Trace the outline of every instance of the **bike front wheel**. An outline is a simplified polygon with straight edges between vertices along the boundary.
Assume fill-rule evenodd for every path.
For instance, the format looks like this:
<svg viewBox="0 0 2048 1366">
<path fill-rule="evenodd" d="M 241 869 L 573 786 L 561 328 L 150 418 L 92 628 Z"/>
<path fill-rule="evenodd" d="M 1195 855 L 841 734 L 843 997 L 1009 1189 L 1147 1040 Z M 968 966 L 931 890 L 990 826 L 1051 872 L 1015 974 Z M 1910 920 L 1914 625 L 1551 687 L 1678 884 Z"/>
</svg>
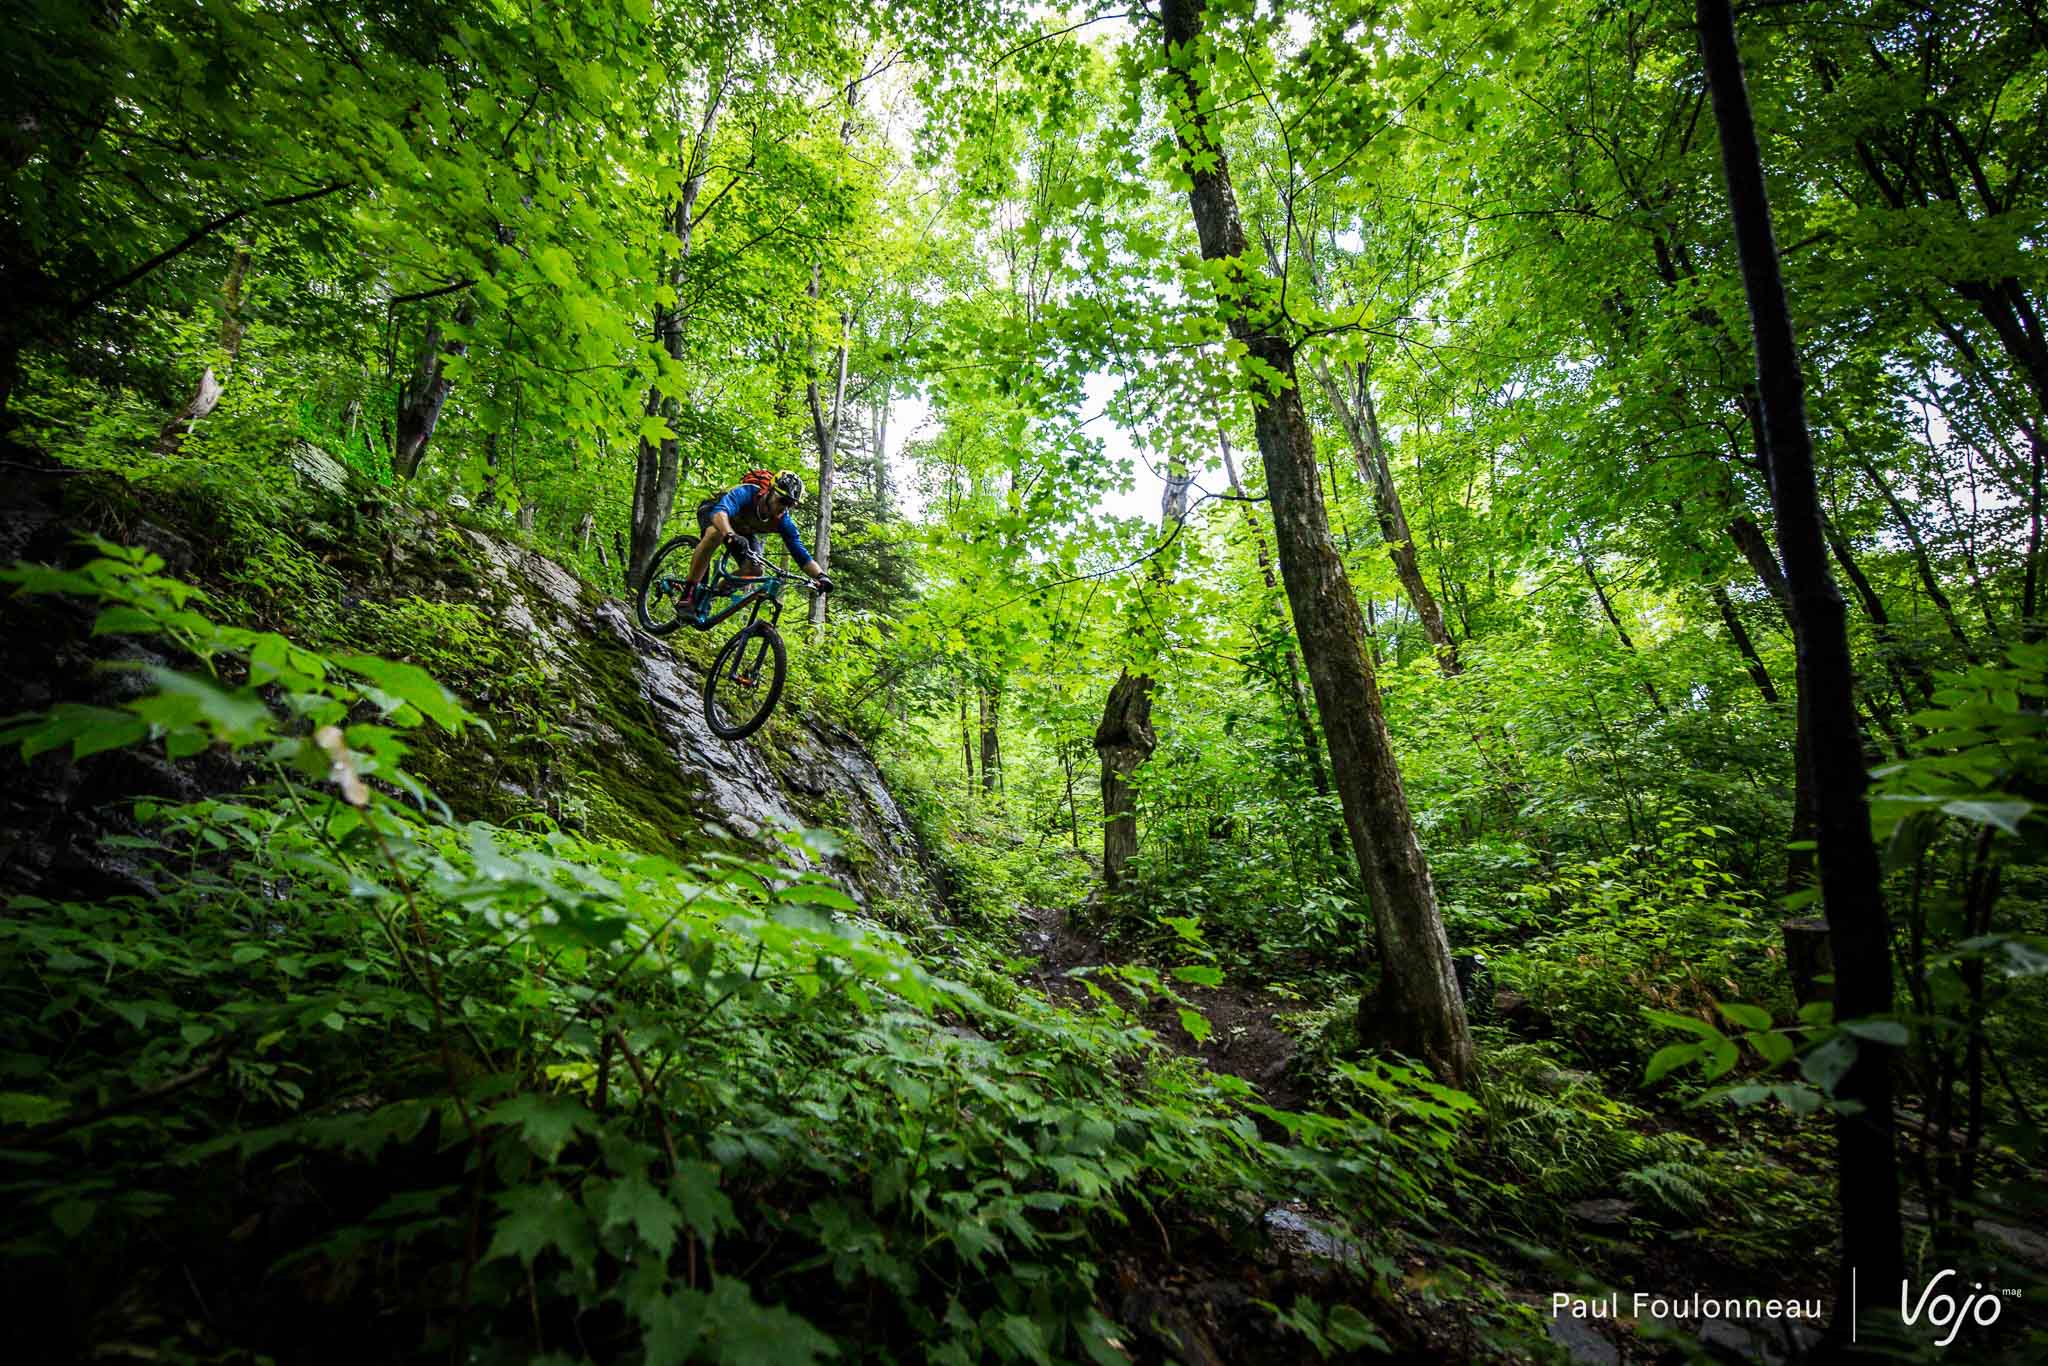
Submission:
<svg viewBox="0 0 2048 1366">
<path fill-rule="evenodd" d="M 765 622 L 756 621 L 740 631 L 721 648 L 706 678 L 703 694 L 705 716 L 711 731 L 722 739 L 735 740 L 750 736 L 765 722 L 779 700 L 786 678 L 786 646 L 776 630 Z"/>
<path fill-rule="evenodd" d="M 657 550 L 639 584 L 635 599 L 636 618 L 641 629 L 657 636 L 665 636 L 675 631 L 686 619 L 683 603 L 683 592 L 690 564 L 699 540 L 698 536 L 686 535 L 671 539 Z"/>
</svg>

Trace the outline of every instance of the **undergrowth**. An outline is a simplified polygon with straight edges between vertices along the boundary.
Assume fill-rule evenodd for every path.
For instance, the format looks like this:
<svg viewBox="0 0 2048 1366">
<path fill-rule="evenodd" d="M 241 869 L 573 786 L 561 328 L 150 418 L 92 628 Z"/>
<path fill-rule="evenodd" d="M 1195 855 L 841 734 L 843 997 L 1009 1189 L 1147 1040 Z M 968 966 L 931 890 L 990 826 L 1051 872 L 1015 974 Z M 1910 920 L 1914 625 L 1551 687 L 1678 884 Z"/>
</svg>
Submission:
<svg viewBox="0 0 2048 1366">
<path fill-rule="evenodd" d="M 206 1359 L 314 1334 L 325 1352 L 387 1357 L 453 1349 L 474 1359 L 806 1361 L 921 1342 L 934 1360 L 1122 1359 L 1127 1333 L 1104 1309 L 1102 1254 L 1134 1220 L 1249 1229 L 1268 1202 L 1308 1192 L 1373 1224 L 1427 1203 L 1465 1107 L 1408 1068 L 1358 1071 L 1359 1101 L 1344 1120 L 1268 1113 L 1302 1140 L 1284 1148 L 1259 1137 L 1240 1084 L 1164 1058 L 1127 1012 L 1065 1013 L 1026 993 L 984 994 L 985 966 L 942 975 L 823 876 L 722 854 L 684 863 L 558 829 L 457 823 L 405 767 L 415 737 L 483 725 L 418 666 L 309 649 L 277 634 L 217 624 L 153 556 L 104 544 L 83 569 L 8 571 L 19 591 L 81 595 L 102 604 L 96 632 L 160 637 L 197 661 L 118 709 L 62 704 L 3 733 L 28 761 L 82 763 L 126 745 L 236 754 L 258 778 L 247 791 L 185 803 L 137 802 L 124 848 L 149 864 L 158 895 L 77 901 L 15 898 L 0 925 L 0 978 L 13 1002 L 4 1037 L 8 1241 L 18 1294 L 40 1298 L 73 1355 L 148 1337 L 170 1358 Z M 1321 1309 L 1306 1321 L 1329 1342 L 1348 1340 Z"/>
</svg>

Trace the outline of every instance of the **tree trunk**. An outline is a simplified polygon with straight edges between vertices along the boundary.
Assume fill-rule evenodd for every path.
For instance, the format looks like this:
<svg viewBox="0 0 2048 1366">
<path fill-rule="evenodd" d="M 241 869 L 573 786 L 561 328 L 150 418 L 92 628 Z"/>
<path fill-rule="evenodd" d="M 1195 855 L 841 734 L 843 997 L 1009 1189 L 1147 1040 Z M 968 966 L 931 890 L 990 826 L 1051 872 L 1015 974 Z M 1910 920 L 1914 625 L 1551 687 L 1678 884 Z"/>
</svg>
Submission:
<svg viewBox="0 0 2048 1366">
<path fill-rule="evenodd" d="M 453 380 L 446 374 L 445 357 L 466 355 L 468 343 L 463 339 L 448 340 L 440 321 L 430 323 L 416 357 L 413 373 L 400 397 L 392 462 L 394 474 L 408 481 L 417 475 L 451 389 Z M 453 314 L 452 323 L 458 329 L 467 327 L 474 317 L 474 300 L 466 296 Z"/>
<path fill-rule="evenodd" d="M 679 243 L 667 280 L 677 299 L 675 306 L 655 306 L 654 336 L 671 363 L 679 363 L 683 353 L 683 319 L 679 311 L 693 246 L 695 208 L 709 168 L 710 153 L 728 88 L 728 67 L 721 52 L 714 65 L 713 83 L 695 142 L 682 157 L 683 183 L 670 212 L 670 230 Z M 643 433 L 638 443 L 630 526 L 631 542 L 625 564 L 628 586 L 641 582 L 662 538 L 682 472 L 679 441 L 671 434 L 652 441 Z M 675 415 L 678 403 L 659 377 L 650 385 L 643 408 L 644 417 L 666 419 Z"/>
<path fill-rule="evenodd" d="M 1903 706 L 1911 707 L 1906 677 L 1910 675 L 1923 702 L 1932 702 L 1933 686 L 1927 671 L 1898 638 L 1880 598 L 1854 558 L 1852 548 L 1837 526 L 1823 512 L 1822 527 L 1827 545 L 1850 582 L 1869 621 L 1883 661 Z"/>
<path fill-rule="evenodd" d="M 813 553 L 820 570 L 829 568 L 832 505 L 836 476 L 836 463 L 845 415 L 851 321 L 852 317 L 844 306 L 839 313 L 839 335 L 835 364 L 836 374 L 829 425 L 823 411 L 815 369 L 807 376 L 807 397 L 820 458 L 816 495 L 816 526 Z M 839 128 L 839 140 L 842 151 L 848 147 L 853 129 L 853 117 L 859 82 L 850 80 L 844 89 L 845 110 Z M 814 626 L 823 624 L 827 615 L 827 595 L 818 592 L 810 597 L 809 620 Z M 808 294 L 815 301 L 821 297 L 821 268 L 814 262 Z"/>
<path fill-rule="evenodd" d="M 213 411 L 224 392 L 224 387 L 211 365 L 204 368 L 192 395 L 181 409 L 160 431 L 155 450 L 159 456 L 170 456 L 178 450 L 197 423 Z M 222 292 L 222 319 L 219 345 L 229 366 L 236 360 L 245 328 L 239 315 L 243 284 L 250 257 L 250 249 L 244 245 L 236 250 Z"/>
<path fill-rule="evenodd" d="M 1914 519 L 1876 468 L 1868 460 L 1858 459 L 1858 467 L 1883 498 L 1912 551 L 1917 573 L 1928 596 L 1943 619 L 1951 636 L 1967 661 L 1975 664 L 1977 656 L 1970 639 L 1960 626 L 1959 620 L 1951 601 L 1941 587 L 1933 571 L 1929 555 Z"/>
<path fill-rule="evenodd" d="M 983 792 L 992 795 L 998 792 L 1002 780 L 998 728 L 999 695 L 987 688 L 979 689 L 980 731 L 980 746 Z"/>
<path fill-rule="evenodd" d="M 1710 595 L 1736 648 L 1744 660 L 1745 666 L 1766 702 L 1775 703 L 1781 699 L 1765 666 L 1723 585 L 1716 583 L 1709 586 Z"/>
<path fill-rule="evenodd" d="M 836 472 L 836 460 L 844 416 L 844 404 L 848 380 L 850 316 L 843 310 L 839 316 L 840 333 L 835 359 L 835 381 L 828 421 L 815 371 L 807 378 L 806 395 L 819 456 L 819 470 L 816 489 L 816 522 L 813 555 L 821 569 L 829 569 L 832 506 Z M 826 620 L 826 595 L 818 593 L 811 596 L 809 619 L 815 625 Z M 820 269 L 814 265 L 809 292 L 814 301 L 819 297 L 821 285 Z"/>
<path fill-rule="evenodd" d="M 959 695 L 959 715 L 966 790 L 971 795 L 975 771 L 975 759 L 973 737 L 968 714 L 967 694 L 964 689 Z"/>
<path fill-rule="evenodd" d="M 1604 614 L 1616 631 L 1621 642 L 1632 654 L 1636 653 L 1636 647 L 1627 632 L 1623 623 L 1596 574 L 1590 556 L 1581 554 L 1582 567 Z M 1653 682 L 1644 677 L 1642 684 L 1648 697 L 1659 712 L 1668 715 L 1668 710 L 1662 702 Z"/>
<path fill-rule="evenodd" d="M 1327 737 L 1335 780 L 1376 922 L 1382 973 L 1377 1001 L 1360 1001 L 1361 1030 L 1418 1059 L 1442 1078 L 1463 1085 L 1471 1075 L 1472 1046 L 1430 874 L 1415 833 L 1372 672 L 1364 660 L 1363 619 L 1329 532 L 1312 435 L 1301 404 L 1292 342 L 1246 307 L 1233 308 L 1227 324 L 1256 366 L 1255 424 L 1271 495 L 1282 576 Z M 1165 63 L 1174 84 L 1172 117 L 1190 187 L 1190 204 L 1204 259 L 1226 262 L 1233 286 L 1254 293 L 1274 287 L 1245 268 L 1246 241 L 1223 148 L 1214 140 L 1202 109 L 1207 95 L 1198 79 L 1204 0 L 1162 0 L 1160 15 Z"/>
<path fill-rule="evenodd" d="M 1433 647 L 1440 668 L 1445 675 L 1460 674 L 1462 666 L 1439 605 L 1421 572 L 1412 534 L 1386 452 L 1370 390 L 1370 376 L 1364 361 L 1358 364 L 1354 389 L 1358 401 L 1355 410 L 1338 386 L 1326 363 L 1319 356 L 1314 363 L 1315 373 L 1326 398 L 1336 412 L 1352 446 L 1359 471 L 1373 493 L 1377 520 L 1396 574 Z"/>
<path fill-rule="evenodd" d="M 1150 694 L 1154 681 L 1147 675 L 1123 672 L 1111 689 L 1093 742 L 1101 762 L 1101 790 L 1104 818 L 1104 882 L 1110 891 L 1119 889 L 1127 865 L 1138 849 L 1134 796 L 1129 781 L 1133 772 L 1156 749 L 1156 736 L 1150 724 Z"/>
<path fill-rule="evenodd" d="M 878 525 L 887 520 L 890 512 L 891 497 L 886 442 L 892 387 L 885 380 L 875 404 L 871 438 L 874 464 L 874 496 L 873 521 Z"/>
<path fill-rule="evenodd" d="M 498 470 L 500 463 L 500 436 L 495 430 L 485 433 L 484 446 L 485 471 L 476 504 L 477 510 L 482 511 L 494 509 L 499 502 L 498 485 Z"/>
<path fill-rule="evenodd" d="M 1848 1022 L 1893 1009 L 1891 954 L 1880 872 L 1870 829 L 1862 737 L 1858 731 L 1844 603 L 1829 574 L 1800 363 L 1782 279 L 1762 166 L 1728 0 L 1695 0 L 1701 49 L 1722 147 L 1722 159 L 1752 330 L 1767 443 L 1764 452 L 1797 638 L 1801 757 L 1813 778 L 1821 889 L 1835 966 L 1837 1017 Z M 1877 1292 L 1901 1281 L 1903 1260 L 1891 1077 L 1895 1048 L 1868 1038 L 1855 1038 L 1856 1058 L 1836 1087 L 1836 1096 L 1859 1107 L 1856 1115 L 1836 1114 L 1842 1246 L 1836 1304 L 1844 1303 L 1857 1272 Z M 1847 1326 L 1836 1315 L 1836 1337 Z"/>
<path fill-rule="evenodd" d="M 1789 623 L 1791 619 L 1791 604 L 1785 576 L 1761 528 L 1745 514 L 1737 514 L 1731 518 L 1725 529 Z"/>
<path fill-rule="evenodd" d="M 1073 849 L 1078 852 L 1080 848 L 1078 836 L 1078 814 L 1074 782 L 1073 757 L 1068 749 L 1068 741 L 1062 738 L 1059 742 L 1059 756 L 1064 771 L 1066 796 L 1070 815 L 1070 842 Z"/>
<path fill-rule="evenodd" d="M 1787 971 L 1797 1003 L 1803 1005 L 1832 998 L 1831 986 L 1818 980 L 1833 973 L 1826 920 L 1815 917 L 1798 917 L 1781 922 L 1781 940 L 1785 950 Z"/>
<path fill-rule="evenodd" d="M 1322 757 L 1322 746 L 1315 729 L 1300 676 L 1299 660 L 1291 644 L 1283 651 L 1283 663 L 1286 676 L 1286 699 L 1295 722 L 1316 792 L 1320 795 L 1327 794 L 1329 787 Z M 1278 586 L 1267 543 L 1252 503 L 1247 498 L 1244 504 L 1244 518 L 1253 535 L 1256 558 L 1264 584 L 1269 592 Z M 1229 438 L 1219 422 L 1218 435 L 1227 476 L 1233 495 L 1241 499 L 1246 498 L 1237 470 Z M 1342 852 L 1339 837 L 1332 832 L 1333 852 Z"/>
</svg>

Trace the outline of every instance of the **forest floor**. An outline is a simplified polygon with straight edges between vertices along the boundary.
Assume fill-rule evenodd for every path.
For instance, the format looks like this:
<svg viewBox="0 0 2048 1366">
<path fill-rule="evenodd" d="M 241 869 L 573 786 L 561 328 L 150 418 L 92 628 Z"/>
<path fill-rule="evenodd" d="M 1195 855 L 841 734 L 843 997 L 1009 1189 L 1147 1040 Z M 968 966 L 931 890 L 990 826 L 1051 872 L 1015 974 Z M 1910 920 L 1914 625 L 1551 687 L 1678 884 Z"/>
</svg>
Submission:
<svg viewBox="0 0 2048 1366">
<path fill-rule="evenodd" d="M 1807 1261 L 1787 1284 L 1788 1266 L 1736 1268 L 1708 1246 L 1639 1225 L 1634 1202 L 1618 1191 L 1575 1201 L 1553 1252 L 1532 1243 L 1505 1245 L 1452 1229 L 1394 1230 L 1392 1262 L 1340 1237 L 1322 1222 L 1337 1213 L 1300 1200 L 1277 1203 L 1261 1215 L 1267 1246 L 1245 1250 L 1211 1239 L 1192 1246 L 1171 1243 L 1163 1226 L 1157 1231 L 1168 1258 L 1135 1279 L 1146 1253 L 1118 1271 L 1126 1286 L 1148 1285 L 1140 1304 L 1172 1331 L 1189 1362 L 1254 1359 L 1246 1337 L 1270 1330 L 1271 1313 L 1251 1301 L 1279 1299 L 1266 1284 L 1277 1276 L 1304 1277 L 1326 1292 L 1342 1267 L 1376 1261 L 1388 1291 L 1370 1315 L 1392 1342 L 1396 1360 L 1567 1360 L 1589 1366 L 1694 1360 L 1781 1362 L 1800 1360 L 1819 1343 L 1816 1331 L 1714 1315 L 1670 1325 L 1554 1314 L 1550 1295 L 1561 1288 L 1588 1297 L 1619 1287 L 1624 1303 L 1636 1288 L 1663 1295 L 1711 1285 L 1715 1295 L 1828 1297 L 1825 1268 Z M 1299 1044 L 1278 1022 L 1303 1008 L 1294 994 L 1229 984 L 1181 991 L 1212 1023 L 1208 1038 L 1197 1043 L 1165 1002 L 1129 1002 L 1172 1051 L 1248 1082 L 1265 1105 L 1285 1111 L 1316 1108 L 1292 1066 Z M 1019 947 L 1034 961 L 1026 980 L 1053 1000 L 1084 1009 L 1092 999 L 1083 978 L 1124 961 L 1104 938 L 1079 927 L 1061 907 L 1035 906 L 1020 910 Z M 1670 1118 L 1644 1115 L 1649 1131 L 1674 1127 Z M 1509 1325 L 1516 1305 L 1541 1322 Z M 1796 1178 L 1825 1180 L 1818 1167 Z"/>
<path fill-rule="evenodd" d="M 1277 1109 L 1294 1109 L 1307 1098 L 1288 1078 L 1297 1042 L 1278 1025 L 1277 1016 L 1302 1009 L 1298 999 L 1227 983 L 1217 987 L 1183 987 L 1182 994 L 1210 1021 L 1211 1033 L 1199 1043 L 1182 1026 L 1171 1008 L 1157 1001 L 1144 1010 L 1143 1018 L 1175 1052 L 1199 1060 L 1212 1071 L 1233 1075 L 1251 1084 L 1265 1104 Z M 1085 1005 L 1089 994 L 1072 973 L 1118 962 L 1104 939 L 1075 927 L 1064 909 L 1040 906 L 1023 908 L 1022 946 L 1037 962 L 1030 975 L 1033 984 L 1055 1001 Z"/>
<path fill-rule="evenodd" d="M 1338 1282 L 1376 1260 L 1372 1251 L 1341 1236 L 1330 1222 L 1342 1214 L 1300 1199 L 1275 1203 L 1260 1214 L 1261 1246 L 1237 1247 L 1214 1236 L 1174 1239 L 1162 1223 L 1156 1248 L 1134 1237 L 1134 1252 L 1117 1263 L 1116 1276 L 1125 1293 L 1124 1322 L 1154 1321 L 1191 1365 L 1266 1359 L 1272 1351 L 1273 1311 L 1266 1306 L 1283 1302 L 1282 1288 L 1320 1298 L 1338 1290 Z M 1181 1025 L 1174 1007 L 1163 1001 L 1138 1002 L 1112 981 L 1103 986 L 1123 997 L 1170 1050 L 1248 1083 L 1264 1105 L 1283 1111 L 1313 1107 L 1291 1070 L 1299 1043 L 1279 1025 L 1280 1017 L 1303 1010 L 1299 996 L 1247 986 L 1181 987 L 1179 993 L 1210 1021 L 1210 1034 L 1199 1042 Z M 1365 1308 L 1397 1361 L 1530 1361 L 1531 1338 L 1510 1346 L 1517 1335 L 1497 1314 L 1477 1314 L 1454 1293 L 1466 1274 L 1418 1254 L 1386 1281 L 1390 1294 Z M 1085 1010 L 1092 998 L 1082 978 L 1123 961 L 1103 937 L 1077 926 L 1066 909 L 1033 905 L 1020 909 L 1019 946 L 1034 961 L 1028 983 L 1056 1001 Z M 1282 1131 L 1261 1118 L 1260 1128 L 1276 1139 Z M 1619 1361 L 1611 1352 L 1580 1360 Z M 1388 1360 L 1379 1352 L 1359 1359 Z"/>
</svg>

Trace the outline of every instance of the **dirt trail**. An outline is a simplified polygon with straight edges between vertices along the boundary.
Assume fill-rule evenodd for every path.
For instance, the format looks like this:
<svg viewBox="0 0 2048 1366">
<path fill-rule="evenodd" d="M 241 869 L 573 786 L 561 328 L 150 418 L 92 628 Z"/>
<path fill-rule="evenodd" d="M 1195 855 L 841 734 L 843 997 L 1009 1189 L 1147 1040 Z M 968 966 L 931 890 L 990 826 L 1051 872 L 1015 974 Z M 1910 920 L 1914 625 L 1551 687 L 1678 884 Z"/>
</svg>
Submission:
<svg viewBox="0 0 2048 1366">
<path fill-rule="evenodd" d="M 1212 1025 L 1208 1037 L 1198 1044 L 1179 1022 L 1177 1011 L 1170 1004 L 1156 1003 L 1141 1011 L 1141 1018 L 1174 1051 L 1202 1060 L 1211 1070 L 1236 1076 L 1250 1083 L 1265 1103 L 1279 1109 L 1297 1109 L 1305 1098 L 1287 1076 L 1296 1043 L 1274 1023 L 1277 1015 L 1302 1008 L 1299 1002 L 1226 984 L 1216 988 L 1182 987 L 1180 992 Z M 1052 998 L 1071 1005 L 1085 1003 L 1089 996 L 1072 971 L 1118 962 L 1101 939 L 1075 928 L 1064 909 L 1053 907 L 1025 907 L 1021 935 L 1023 951 L 1039 960 L 1029 979 Z"/>
</svg>

